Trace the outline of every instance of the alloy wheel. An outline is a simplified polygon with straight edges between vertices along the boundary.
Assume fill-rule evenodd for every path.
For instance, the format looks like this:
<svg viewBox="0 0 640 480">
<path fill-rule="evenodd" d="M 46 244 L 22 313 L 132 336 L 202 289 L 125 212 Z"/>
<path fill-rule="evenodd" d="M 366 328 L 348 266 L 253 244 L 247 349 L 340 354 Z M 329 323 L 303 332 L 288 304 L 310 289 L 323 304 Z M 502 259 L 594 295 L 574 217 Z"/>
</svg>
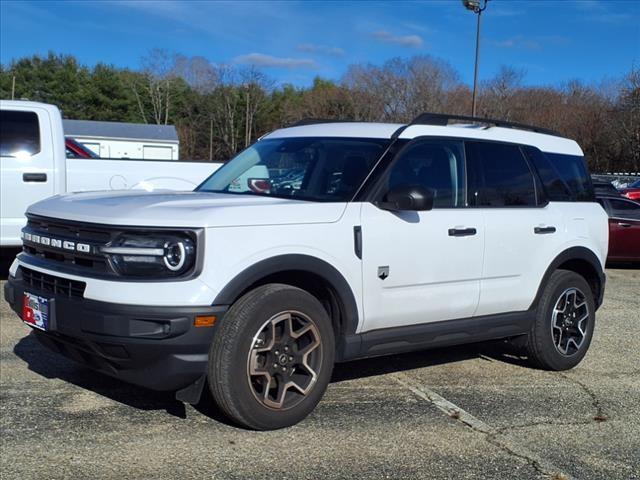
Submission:
<svg viewBox="0 0 640 480">
<path fill-rule="evenodd" d="M 586 338 L 590 314 L 586 297 L 580 289 L 576 288 L 568 288 L 559 296 L 552 313 L 551 324 L 552 328 L 551 331 L 553 342 L 558 352 L 566 356 L 570 356 L 579 351 Z"/>
<path fill-rule="evenodd" d="M 249 384 L 256 399 L 266 407 L 277 410 L 286 410 L 298 405 L 311 391 L 317 380 L 322 361 L 322 343 L 319 329 L 310 317 L 298 311 L 284 311 L 275 315 L 265 322 L 254 337 L 247 361 L 247 372 Z"/>
</svg>

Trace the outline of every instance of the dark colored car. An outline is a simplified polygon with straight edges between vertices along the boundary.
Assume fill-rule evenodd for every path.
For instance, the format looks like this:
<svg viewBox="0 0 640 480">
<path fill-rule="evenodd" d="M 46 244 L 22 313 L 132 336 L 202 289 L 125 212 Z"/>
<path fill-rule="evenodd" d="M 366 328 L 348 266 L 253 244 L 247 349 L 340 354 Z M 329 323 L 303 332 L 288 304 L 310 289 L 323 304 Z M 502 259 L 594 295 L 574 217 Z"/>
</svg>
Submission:
<svg viewBox="0 0 640 480">
<path fill-rule="evenodd" d="M 607 195 L 620 196 L 621 194 L 615 187 L 611 182 L 604 181 L 600 180 L 593 180 L 594 191 L 596 195 Z"/>
<path fill-rule="evenodd" d="M 609 218 L 609 251 L 607 261 L 635 262 L 640 262 L 640 203 L 620 196 L 608 195 L 598 195 L 597 200 L 603 207 L 608 214 Z"/>
<path fill-rule="evenodd" d="M 640 201 L 640 179 L 632 183 L 626 188 L 622 192 L 623 195 L 632 200 Z"/>
<path fill-rule="evenodd" d="M 67 137 L 65 138 L 66 158 L 99 158 L 96 154 L 86 147 L 72 138 Z"/>
</svg>

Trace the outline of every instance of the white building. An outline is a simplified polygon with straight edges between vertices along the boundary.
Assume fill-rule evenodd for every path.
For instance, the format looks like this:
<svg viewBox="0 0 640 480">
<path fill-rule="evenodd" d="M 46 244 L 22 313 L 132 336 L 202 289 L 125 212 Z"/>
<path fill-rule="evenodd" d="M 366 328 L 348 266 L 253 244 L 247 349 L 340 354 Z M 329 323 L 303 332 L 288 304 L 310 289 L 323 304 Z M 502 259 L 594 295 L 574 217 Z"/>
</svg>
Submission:
<svg viewBox="0 0 640 480">
<path fill-rule="evenodd" d="M 63 120 L 64 134 L 82 144 L 97 154 L 100 158 L 129 159 L 144 159 L 179 160 L 179 142 L 175 125 L 163 125 L 81 120 Z"/>
</svg>

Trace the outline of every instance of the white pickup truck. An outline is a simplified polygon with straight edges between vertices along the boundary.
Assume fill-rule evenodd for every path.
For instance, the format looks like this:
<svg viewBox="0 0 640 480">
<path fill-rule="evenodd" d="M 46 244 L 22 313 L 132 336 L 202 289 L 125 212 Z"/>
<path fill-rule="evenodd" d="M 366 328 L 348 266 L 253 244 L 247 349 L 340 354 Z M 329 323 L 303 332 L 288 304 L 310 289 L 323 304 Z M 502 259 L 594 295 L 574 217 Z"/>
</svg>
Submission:
<svg viewBox="0 0 640 480">
<path fill-rule="evenodd" d="M 20 232 L 27 222 L 24 213 L 29 205 L 48 197 L 69 192 L 105 190 L 143 189 L 148 191 L 165 189 L 172 190 L 192 190 L 219 167 L 220 163 L 204 162 L 93 159 L 81 158 L 66 158 L 65 141 L 60 110 L 55 106 L 41 103 L 24 101 L 0 101 L 0 170 L 1 176 L 0 219 L 0 247 L 16 247 L 21 245 Z"/>
</svg>

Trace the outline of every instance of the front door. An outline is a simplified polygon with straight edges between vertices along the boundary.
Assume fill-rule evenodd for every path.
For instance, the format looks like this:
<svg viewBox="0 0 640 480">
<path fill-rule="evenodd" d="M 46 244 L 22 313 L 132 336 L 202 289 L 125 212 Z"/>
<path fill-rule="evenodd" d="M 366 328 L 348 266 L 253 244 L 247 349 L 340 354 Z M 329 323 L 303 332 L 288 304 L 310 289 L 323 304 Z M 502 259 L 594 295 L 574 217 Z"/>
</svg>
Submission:
<svg viewBox="0 0 640 480">
<path fill-rule="evenodd" d="M 37 108 L 22 109 L 18 107 L 1 111 L 0 126 L 1 197 L 0 202 L 1 234 L 0 245 L 20 245 L 20 231 L 26 221 L 24 214 L 29 205 L 54 194 L 54 164 L 50 120 L 46 110 Z"/>
<path fill-rule="evenodd" d="M 466 180 L 463 142 L 454 140 L 423 139 L 413 141 L 402 150 L 382 179 L 378 189 L 381 195 L 393 188 L 402 185 L 419 185 L 434 191 L 434 209 L 427 211 L 389 211 L 381 209 L 371 203 L 363 203 L 361 212 L 363 281 L 364 331 L 472 317 L 478 304 L 484 245 L 484 219 L 481 211 L 466 208 Z"/>
</svg>

